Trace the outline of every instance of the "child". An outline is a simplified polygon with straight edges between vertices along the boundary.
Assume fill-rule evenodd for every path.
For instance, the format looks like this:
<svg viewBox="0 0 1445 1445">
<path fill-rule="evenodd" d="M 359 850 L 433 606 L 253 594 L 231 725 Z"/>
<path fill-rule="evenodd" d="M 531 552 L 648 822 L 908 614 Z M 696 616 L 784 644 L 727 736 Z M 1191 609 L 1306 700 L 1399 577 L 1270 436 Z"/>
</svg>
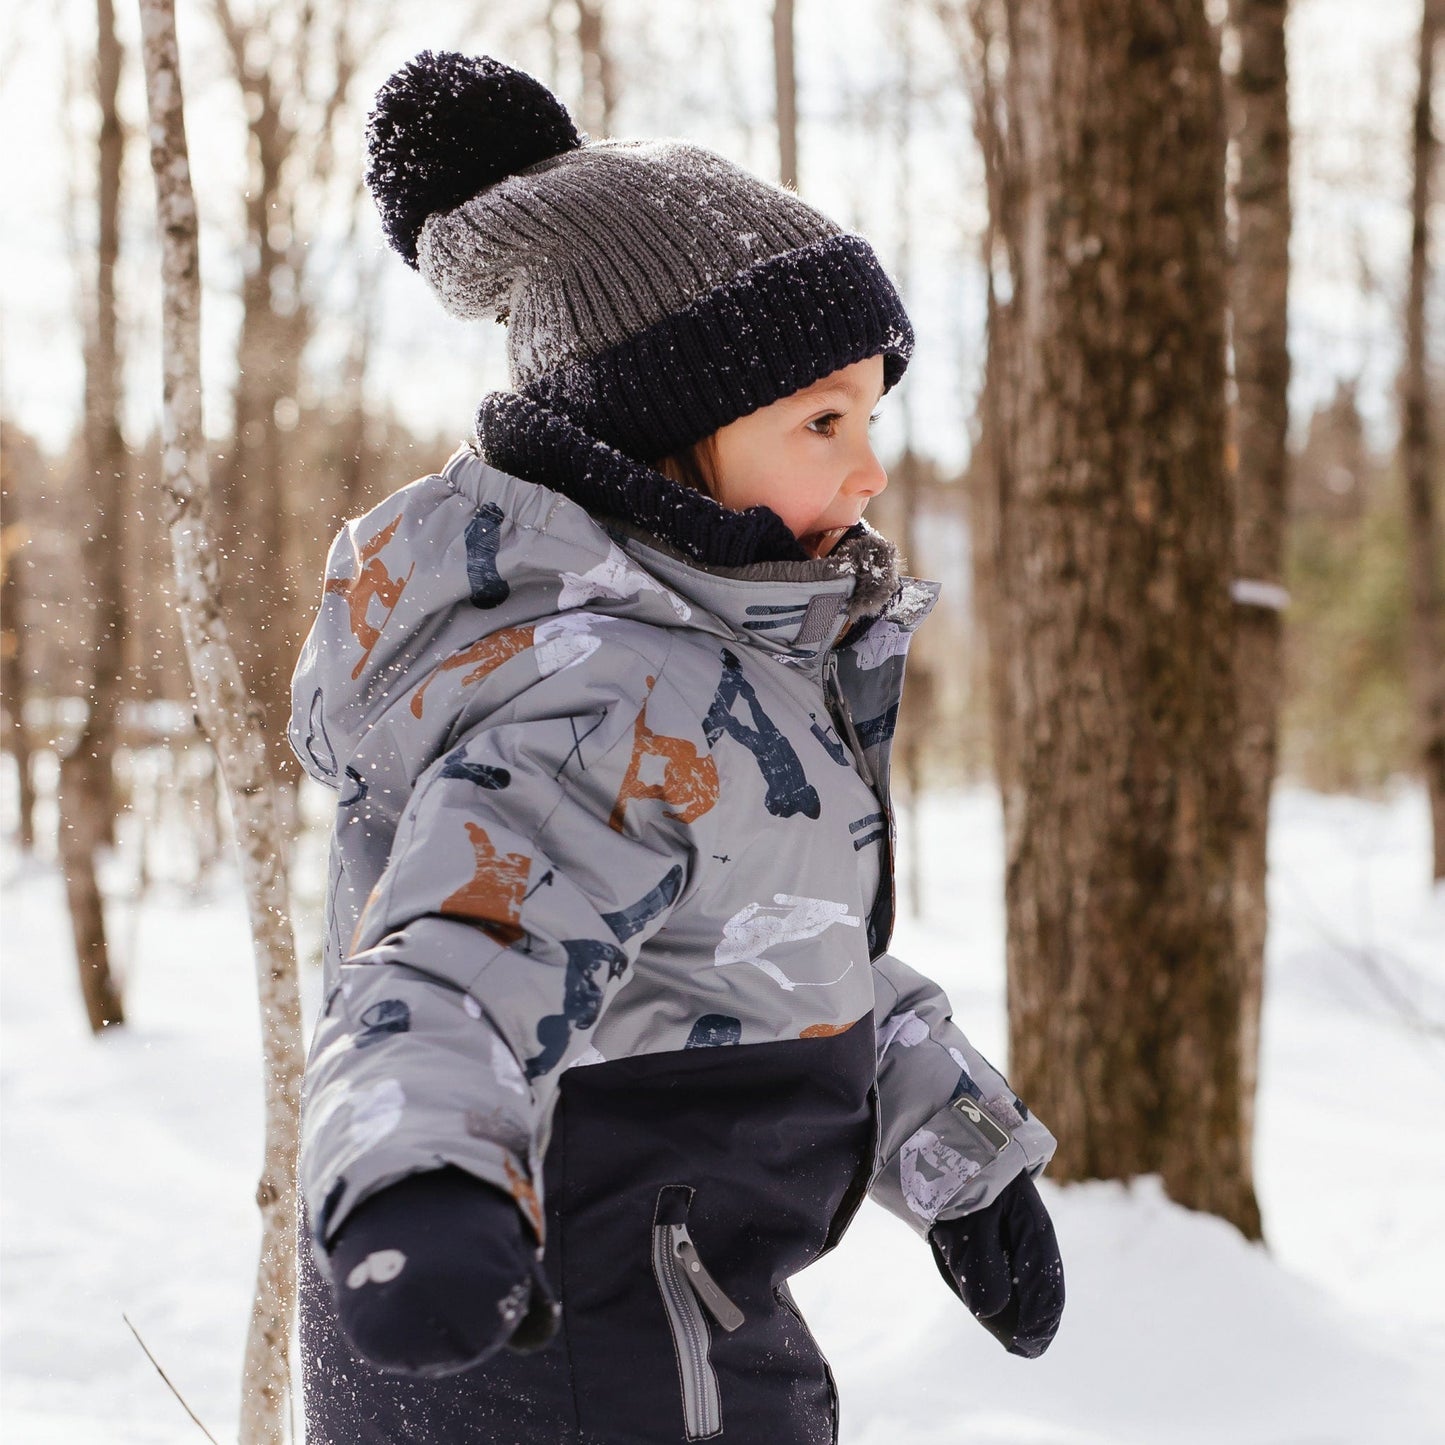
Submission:
<svg viewBox="0 0 1445 1445">
<path fill-rule="evenodd" d="M 765 1445 L 836 1440 L 832 1375 L 792 1301 L 787 1280 L 836 1243 L 866 1192 L 926 1237 L 946 1282 L 1013 1353 L 1036 1356 L 1051 1342 L 1064 1301 L 1059 1250 L 1034 1184 L 1054 1141 L 952 1023 L 943 993 L 886 952 L 894 914 L 888 756 L 908 643 L 937 589 L 897 575 L 895 552 L 861 517 L 886 480 L 867 438 L 871 407 L 905 370 L 913 338 L 903 306 L 865 241 L 710 152 L 682 143 L 588 142 L 541 84 L 492 60 L 423 52 L 384 86 L 371 121 L 369 180 L 391 242 L 456 315 L 505 319 L 514 390 L 482 401 L 476 442 L 345 529 L 331 552 L 322 607 L 296 672 L 293 743 L 310 772 L 339 790 L 329 896 L 325 1000 L 308 1067 L 300 1179 L 314 1250 L 301 1251 L 307 1438 L 311 1444 L 728 1441 Z"/>
</svg>

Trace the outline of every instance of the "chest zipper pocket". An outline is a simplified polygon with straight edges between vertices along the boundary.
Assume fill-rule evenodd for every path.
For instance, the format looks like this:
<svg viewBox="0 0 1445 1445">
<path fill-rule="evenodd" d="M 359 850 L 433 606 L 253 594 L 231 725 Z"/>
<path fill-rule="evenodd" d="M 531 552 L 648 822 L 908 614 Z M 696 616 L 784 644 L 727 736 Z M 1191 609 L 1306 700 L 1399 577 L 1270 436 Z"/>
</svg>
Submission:
<svg viewBox="0 0 1445 1445">
<path fill-rule="evenodd" d="M 705 1268 L 690 1235 L 687 1222 L 693 1191 L 686 1186 L 668 1185 L 659 1192 L 652 1232 L 652 1264 L 677 1356 L 686 1435 L 691 1441 L 722 1433 L 721 1402 L 717 1379 L 710 1359 L 711 1331 L 708 1314 L 727 1332 L 735 1331 L 744 1321 L 744 1315 Z"/>
</svg>

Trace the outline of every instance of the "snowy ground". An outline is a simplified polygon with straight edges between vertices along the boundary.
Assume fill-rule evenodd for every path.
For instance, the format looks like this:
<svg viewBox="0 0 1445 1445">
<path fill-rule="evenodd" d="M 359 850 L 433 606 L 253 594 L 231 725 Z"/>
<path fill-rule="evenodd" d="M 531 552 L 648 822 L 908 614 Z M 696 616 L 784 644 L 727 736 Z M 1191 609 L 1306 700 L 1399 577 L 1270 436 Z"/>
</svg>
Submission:
<svg viewBox="0 0 1445 1445">
<path fill-rule="evenodd" d="M 842 1246 L 795 1285 L 841 1385 L 844 1445 L 1442 1445 L 1445 1426 L 1445 893 L 1428 890 L 1426 812 L 1418 791 L 1379 804 L 1285 791 L 1277 802 L 1257 1173 L 1271 1251 L 1247 1245 L 1228 1226 L 1169 1204 L 1154 1180 L 1045 1189 L 1066 1257 L 1070 1302 L 1059 1339 L 1041 1362 L 1008 1358 L 943 1287 L 921 1243 L 881 1210 L 865 1209 Z M 143 905 L 119 901 L 111 919 L 128 963 L 129 1027 L 95 1044 L 84 1029 L 54 868 L 4 853 L 0 1084 L 3 1094 L 3 1377 L 0 1434 L 15 1445 L 188 1445 L 202 1438 L 146 1362 L 120 1317 L 127 1314 L 217 1440 L 235 1439 L 239 1363 L 257 1242 L 252 1192 L 259 1156 L 258 1034 L 243 911 L 229 880 L 198 896 L 178 881 L 155 883 Z M 933 798 L 924 810 L 931 912 L 898 928 L 896 951 L 949 986 L 959 1019 L 983 1049 L 1003 1062 L 1000 816 L 988 791 Z"/>
</svg>

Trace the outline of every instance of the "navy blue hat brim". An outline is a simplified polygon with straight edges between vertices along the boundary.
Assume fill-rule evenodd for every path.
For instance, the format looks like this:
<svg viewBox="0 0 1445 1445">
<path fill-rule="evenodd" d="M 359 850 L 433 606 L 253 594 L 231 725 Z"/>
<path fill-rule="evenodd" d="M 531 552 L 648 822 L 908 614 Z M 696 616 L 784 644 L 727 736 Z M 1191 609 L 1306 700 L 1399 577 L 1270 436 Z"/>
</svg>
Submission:
<svg viewBox="0 0 1445 1445">
<path fill-rule="evenodd" d="M 637 460 L 648 463 L 678 453 L 732 421 L 799 390 L 843 367 L 882 353 L 886 392 L 901 378 L 913 350 L 914 334 L 903 304 L 869 244 L 858 235 L 842 234 L 779 254 L 736 275 L 681 310 L 589 358 L 549 372 L 521 389 L 521 395 L 568 418 L 586 433 Z"/>
</svg>

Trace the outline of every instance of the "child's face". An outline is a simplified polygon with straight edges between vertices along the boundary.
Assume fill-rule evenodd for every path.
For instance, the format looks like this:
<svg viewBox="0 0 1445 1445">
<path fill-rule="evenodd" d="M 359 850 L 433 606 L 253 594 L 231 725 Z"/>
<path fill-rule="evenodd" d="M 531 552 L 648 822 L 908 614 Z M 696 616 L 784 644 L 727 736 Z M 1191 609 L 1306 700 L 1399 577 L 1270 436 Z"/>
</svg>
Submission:
<svg viewBox="0 0 1445 1445">
<path fill-rule="evenodd" d="M 880 354 L 841 369 L 803 389 L 720 428 L 712 437 L 712 491 L 719 503 L 733 510 L 764 503 L 781 517 L 811 556 L 826 556 L 845 530 L 860 519 L 869 500 L 887 487 L 887 475 L 872 449 L 869 433 L 870 415 L 885 389 L 883 359 Z"/>
</svg>

